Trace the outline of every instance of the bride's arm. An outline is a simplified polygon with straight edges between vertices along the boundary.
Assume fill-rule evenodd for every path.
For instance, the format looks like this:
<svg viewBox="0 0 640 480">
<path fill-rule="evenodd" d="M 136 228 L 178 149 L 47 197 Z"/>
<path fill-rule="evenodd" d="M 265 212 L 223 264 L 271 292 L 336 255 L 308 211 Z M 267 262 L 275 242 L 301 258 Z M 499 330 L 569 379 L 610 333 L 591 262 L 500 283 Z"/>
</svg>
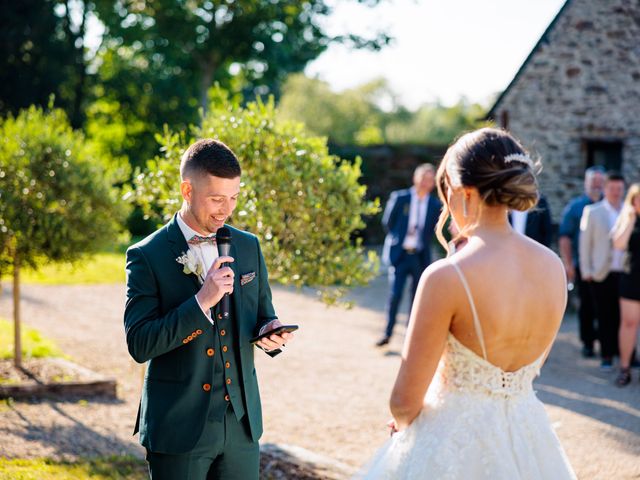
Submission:
<svg viewBox="0 0 640 480">
<path fill-rule="evenodd" d="M 413 304 L 407 335 L 403 350 L 403 358 L 390 399 L 390 408 L 398 430 L 403 429 L 410 424 L 422 408 L 427 389 L 433 377 L 445 345 L 453 313 L 454 297 L 456 290 L 453 286 L 453 268 L 445 261 L 439 261 L 428 267 L 422 275 Z"/>
</svg>

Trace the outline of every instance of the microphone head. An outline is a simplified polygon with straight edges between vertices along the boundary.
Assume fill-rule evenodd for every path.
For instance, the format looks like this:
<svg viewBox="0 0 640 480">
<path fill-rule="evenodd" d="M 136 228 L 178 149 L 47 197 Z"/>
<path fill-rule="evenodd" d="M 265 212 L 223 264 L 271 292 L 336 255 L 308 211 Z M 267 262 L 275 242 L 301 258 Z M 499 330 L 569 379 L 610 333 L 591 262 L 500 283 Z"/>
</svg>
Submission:
<svg viewBox="0 0 640 480">
<path fill-rule="evenodd" d="M 217 230 L 216 235 L 216 241 L 218 245 L 225 244 L 230 244 L 231 242 L 231 232 L 229 228 L 225 227 L 222 227 Z"/>
</svg>

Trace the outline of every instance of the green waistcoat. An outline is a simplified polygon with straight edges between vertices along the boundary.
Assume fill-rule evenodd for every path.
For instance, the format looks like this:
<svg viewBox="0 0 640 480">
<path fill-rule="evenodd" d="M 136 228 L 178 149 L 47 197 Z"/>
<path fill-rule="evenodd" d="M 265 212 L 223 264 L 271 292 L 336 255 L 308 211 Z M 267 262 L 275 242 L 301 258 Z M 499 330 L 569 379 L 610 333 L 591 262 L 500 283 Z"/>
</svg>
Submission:
<svg viewBox="0 0 640 480">
<path fill-rule="evenodd" d="M 214 365 L 212 384 L 212 397 L 209 415 L 209 420 L 222 422 L 227 408 L 227 404 L 231 404 L 236 417 L 239 421 L 245 415 L 246 409 L 242 392 L 242 376 L 239 368 L 240 360 L 239 349 L 234 308 L 231 301 L 230 317 L 226 319 L 220 319 L 219 308 L 212 309 L 215 318 L 213 327 L 215 333 L 214 340 L 214 354 L 212 358 Z"/>
</svg>

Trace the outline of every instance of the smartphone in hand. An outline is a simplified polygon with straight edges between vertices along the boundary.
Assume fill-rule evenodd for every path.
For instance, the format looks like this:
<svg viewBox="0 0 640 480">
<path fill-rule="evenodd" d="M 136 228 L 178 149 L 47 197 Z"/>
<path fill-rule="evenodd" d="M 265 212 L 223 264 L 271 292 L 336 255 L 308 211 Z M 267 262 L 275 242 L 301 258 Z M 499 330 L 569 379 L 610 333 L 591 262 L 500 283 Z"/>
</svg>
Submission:
<svg viewBox="0 0 640 480">
<path fill-rule="evenodd" d="M 290 333 L 295 331 L 300 327 L 297 325 L 282 325 L 263 333 L 260 335 L 255 337 L 250 340 L 251 343 L 255 343 L 266 337 L 270 337 L 272 335 L 280 335 L 283 333 Z"/>
</svg>

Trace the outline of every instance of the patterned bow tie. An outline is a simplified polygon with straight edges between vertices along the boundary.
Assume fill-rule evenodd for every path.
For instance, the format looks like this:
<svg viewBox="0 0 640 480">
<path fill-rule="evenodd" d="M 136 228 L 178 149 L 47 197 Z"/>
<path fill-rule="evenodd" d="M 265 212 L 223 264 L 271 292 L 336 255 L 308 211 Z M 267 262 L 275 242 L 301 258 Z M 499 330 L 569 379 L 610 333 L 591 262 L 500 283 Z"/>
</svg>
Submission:
<svg viewBox="0 0 640 480">
<path fill-rule="evenodd" d="M 215 238 L 215 234 L 206 237 L 198 235 L 194 235 L 187 243 L 190 245 L 200 245 L 204 243 L 212 244 L 212 246 L 216 242 Z"/>
</svg>

